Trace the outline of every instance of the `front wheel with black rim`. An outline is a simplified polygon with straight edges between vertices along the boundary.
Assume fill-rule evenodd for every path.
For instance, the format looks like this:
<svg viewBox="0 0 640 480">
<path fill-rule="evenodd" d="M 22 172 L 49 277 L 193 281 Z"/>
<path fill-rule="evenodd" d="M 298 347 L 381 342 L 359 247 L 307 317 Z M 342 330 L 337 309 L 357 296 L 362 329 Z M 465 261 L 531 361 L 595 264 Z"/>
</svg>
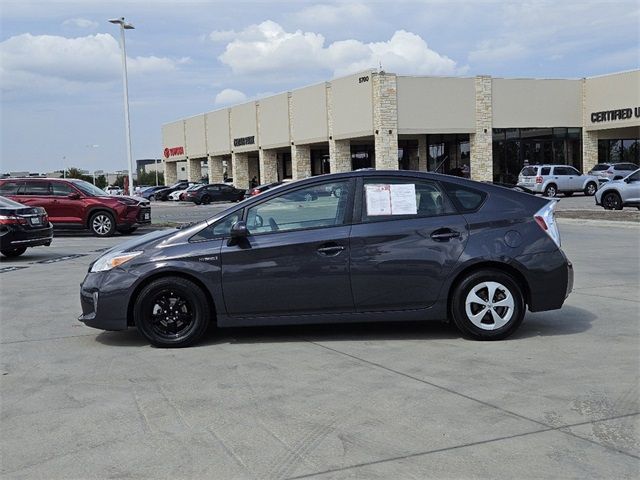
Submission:
<svg viewBox="0 0 640 480">
<path fill-rule="evenodd" d="M 590 182 L 585 186 L 584 193 L 587 196 L 594 196 L 597 190 L 597 184 L 593 182 Z"/>
<path fill-rule="evenodd" d="M 206 295 L 198 285 L 186 279 L 179 277 L 164 277 L 155 280 L 143 288 L 136 299 L 134 307 L 134 322 L 141 334 L 153 345 L 157 347 L 173 348 L 190 346 L 199 340 L 205 333 L 210 322 L 210 309 Z"/>
<path fill-rule="evenodd" d="M 616 192 L 612 191 L 605 193 L 602 197 L 602 204 L 605 209 L 610 210 L 622 210 L 623 206 L 622 205 L 622 201 L 620 195 Z"/>
<path fill-rule="evenodd" d="M 89 223 L 89 227 L 94 235 L 100 237 L 107 237 L 111 236 L 115 233 L 116 229 L 115 221 L 113 215 L 108 212 L 101 211 L 93 214 L 90 218 Z"/>
<path fill-rule="evenodd" d="M 498 340 L 506 338 L 518 328 L 524 318 L 525 310 L 525 304 L 522 291 L 517 282 L 509 275 L 500 271 L 488 269 L 472 273 L 463 279 L 456 287 L 451 298 L 451 311 L 454 323 L 464 336 L 479 340 Z"/>
<path fill-rule="evenodd" d="M 211 201 L 210 197 L 208 195 L 204 195 L 201 199 L 202 204 L 208 205 Z"/>
<path fill-rule="evenodd" d="M 12 247 L 14 248 L 9 248 L 0 250 L 0 253 L 5 256 L 10 258 L 14 258 L 19 256 L 26 252 L 27 248 L 28 247 Z"/>
<path fill-rule="evenodd" d="M 545 188 L 544 192 L 544 196 L 549 197 L 554 197 L 558 194 L 557 188 L 555 184 L 550 184 Z"/>
</svg>

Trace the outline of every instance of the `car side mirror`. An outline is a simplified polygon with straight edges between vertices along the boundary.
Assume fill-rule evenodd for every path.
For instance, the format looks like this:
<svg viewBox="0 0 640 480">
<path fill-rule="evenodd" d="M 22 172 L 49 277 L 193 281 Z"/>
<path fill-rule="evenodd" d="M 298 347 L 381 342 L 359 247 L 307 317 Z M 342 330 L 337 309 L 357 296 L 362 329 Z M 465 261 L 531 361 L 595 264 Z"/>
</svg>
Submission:
<svg viewBox="0 0 640 480">
<path fill-rule="evenodd" d="M 67 198 L 72 200 L 76 200 L 81 198 L 79 194 L 77 193 L 71 193 L 67 195 Z"/>
<path fill-rule="evenodd" d="M 230 235 L 232 239 L 238 239 L 247 237 L 249 232 L 245 221 L 240 220 L 233 224 L 230 230 Z"/>
</svg>

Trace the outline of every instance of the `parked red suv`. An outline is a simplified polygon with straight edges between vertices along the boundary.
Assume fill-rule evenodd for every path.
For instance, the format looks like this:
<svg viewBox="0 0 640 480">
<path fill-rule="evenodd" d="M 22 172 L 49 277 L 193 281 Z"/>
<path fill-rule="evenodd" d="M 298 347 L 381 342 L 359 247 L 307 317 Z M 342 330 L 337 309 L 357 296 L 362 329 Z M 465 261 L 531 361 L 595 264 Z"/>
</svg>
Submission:
<svg viewBox="0 0 640 480">
<path fill-rule="evenodd" d="M 133 233 L 140 224 L 151 224 L 150 202 L 142 198 L 122 196 L 111 196 L 92 184 L 81 180 L 70 179 L 22 178 L 0 179 L 0 195 L 7 197 L 29 206 L 39 206 L 45 208 L 54 227 L 89 229 L 94 235 L 102 237 L 111 236 L 117 231 L 123 234 Z"/>
</svg>

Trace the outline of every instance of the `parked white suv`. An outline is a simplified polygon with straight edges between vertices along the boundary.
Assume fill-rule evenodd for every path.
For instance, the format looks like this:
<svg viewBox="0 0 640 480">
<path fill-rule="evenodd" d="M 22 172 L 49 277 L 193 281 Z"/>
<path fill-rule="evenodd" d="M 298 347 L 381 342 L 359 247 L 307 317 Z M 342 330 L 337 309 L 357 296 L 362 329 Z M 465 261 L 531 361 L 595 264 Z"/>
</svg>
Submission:
<svg viewBox="0 0 640 480">
<path fill-rule="evenodd" d="M 637 207 L 640 211 L 640 168 L 623 179 L 610 181 L 601 186 L 595 196 L 596 205 L 601 205 L 604 209 L 613 210 L 621 210 L 624 206 Z"/>
<path fill-rule="evenodd" d="M 578 170 L 571 166 L 567 165 L 537 165 L 524 167 L 519 175 L 517 185 L 531 190 L 536 193 L 541 193 L 548 197 L 554 197 L 559 193 L 569 196 L 576 192 L 582 192 L 588 196 L 593 196 L 596 192 L 598 188 L 598 178 L 592 175 L 583 175 Z"/>
</svg>

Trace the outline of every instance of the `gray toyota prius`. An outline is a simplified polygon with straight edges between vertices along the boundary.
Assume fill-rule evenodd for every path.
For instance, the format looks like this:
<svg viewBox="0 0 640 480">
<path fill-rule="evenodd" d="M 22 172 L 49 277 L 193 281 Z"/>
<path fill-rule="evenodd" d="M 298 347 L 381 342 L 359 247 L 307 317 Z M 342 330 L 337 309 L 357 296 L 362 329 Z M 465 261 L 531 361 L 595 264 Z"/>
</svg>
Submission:
<svg viewBox="0 0 640 480">
<path fill-rule="evenodd" d="M 156 231 L 114 247 L 92 263 L 81 287 L 82 314 L 79 320 L 89 326 L 106 330 L 121 330 L 135 326 L 151 344 L 161 347 L 185 347 L 199 341 L 211 324 L 224 327 L 271 325 L 441 320 L 452 321 L 464 336 L 480 340 L 505 339 L 520 326 L 527 308 L 532 312 L 559 309 L 572 289 L 574 269 L 560 247 L 560 237 L 554 216 L 555 202 L 499 186 L 449 176 L 413 171 L 382 171 L 368 170 L 318 176 L 285 184 L 237 204 L 207 220 L 178 229 Z"/>
</svg>

